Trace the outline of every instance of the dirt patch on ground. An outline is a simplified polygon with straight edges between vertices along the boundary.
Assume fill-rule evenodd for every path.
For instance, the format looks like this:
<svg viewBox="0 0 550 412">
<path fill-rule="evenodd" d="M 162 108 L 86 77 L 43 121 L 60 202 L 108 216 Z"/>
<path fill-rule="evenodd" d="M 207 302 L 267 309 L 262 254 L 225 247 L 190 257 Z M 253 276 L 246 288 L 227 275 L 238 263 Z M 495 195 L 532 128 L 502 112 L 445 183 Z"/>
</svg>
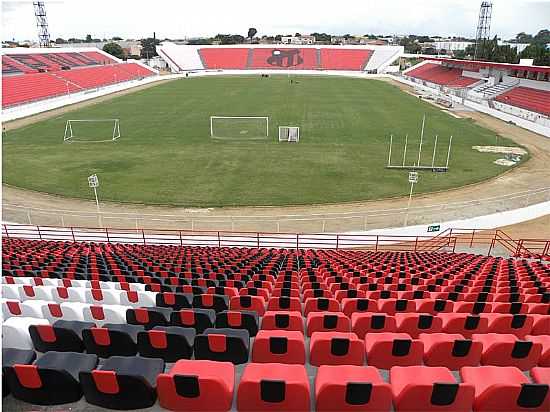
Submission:
<svg viewBox="0 0 550 412">
<path fill-rule="evenodd" d="M 103 224 L 115 227 L 145 227 L 211 230 L 230 230 L 308 232 L 360 230 L 399 226 L 403 216 L 387 215 L 381 213 L 379 218 L 331 217 L 331 214 L 371 214 L 381 210 L 407 208 L 407 197 L 376 201 L 326 205 L 271 207 L 254 207 L 198 209 L 111 203 L 102 203 Z M 447 191 L 414 196 L 413 207 L 440 205 L 504 196 L 512 193 L 550 185 L 550 139 L 481 113 L 470 111 L 457 111 L 457 115 L 472 119 L 477 123 L 515 141 L 529 150 L 531 156 L 528 161 L 504 174 L 487 181 Z M 29 223 L 28 214 L 24 209 L 14 209 L 5 205 L 20 205 L 29 208 L 52 210 L 79 211 L 79 217 L 72 213 L 62 218 L 56 214 L 33 212 L 30 221 L 34 224 L 93 226 L 98 224 L 95 203 L 90 201 L 66 198 L 10 187 L 3 185 L 4 221 Z M 437 210 L 425 215 L 421 213 L 409 217 L 408 224 L 419 224 L 465 218 L 492 212 L 484 209 L 484 205 L 473 205 L 459 212 L 455 211 L 446 214 Z M 107 100 L 117 95 L 130 93 L 160 83 L 154 83 L 74 105 L 9 123 L 10 127 L 19 127 L 25 122 L 33 122 L 88 105 Z M 548 236 L 548 226 L 541 225 L 539 234 L 533 233 L 529 236 Z M 403 90 L 413 90 L 409 86 L 386 79 Z M 525 206 L 523 198 L 515 207 Z M 288 219 L 281 217 L 290 215 L 296 217 Z M 550 200 L 545 197 L 535 201 Z M 243 216 L 251 217 L 247 221 Z"/>
</svg>

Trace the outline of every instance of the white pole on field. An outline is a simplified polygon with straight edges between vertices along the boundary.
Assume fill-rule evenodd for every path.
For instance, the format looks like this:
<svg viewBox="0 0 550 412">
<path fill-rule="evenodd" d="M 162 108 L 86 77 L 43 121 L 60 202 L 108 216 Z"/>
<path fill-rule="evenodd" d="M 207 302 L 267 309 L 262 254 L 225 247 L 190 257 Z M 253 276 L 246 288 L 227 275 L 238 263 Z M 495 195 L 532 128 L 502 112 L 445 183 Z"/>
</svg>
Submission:
<svg viewBox="0 0 550 412">
<path fill-rule="evenodd" d="M 393 140 L 393 136 L 391 133 L 390 138 L 389 154 L 388 157 L 388 167 L 392 166 L 391 165 L 391 160 L 392 146 Z"/>
<path fill-rule="evenodd" d="M 432 159 L 432 169 L 434 168 L 436 152 L 437 145 L 438 139 L 438 135 L 436 135 L 435 138 L 433 154 Z"/>
<path fill-rule="evenodd" d="M 98 185 L 99 187 L 99 182 L 98 178 L 96 174 L 88 176 L 88 181 L 89 187 L 93 188 L 96 205 L 98 217 L 98 219 L 100 227 L 102 227 L 102 219 L 101 214 L 98 197 L 97 190 Z"/>
<path fill-rule="evenodd" d="M 449 141 L 448 153 L 447 156 L 446 164 L 446 168 L 448 169 L 450 156 L 452 143 L 453 138 L 452 134 Z"/>
<path fill-rule="evenodd" d="M 214 118 L 210 117 L 210 124 L 211 134 L 211 138 L 213 135 L 213 119 Z"/>
<path fill-rule="evenodd" d="M 407 207 L 404 223 L 404 227 L 406 227 L 408 222 L 409 212 L 410 206 L 412 201 L 412 197 L 414 186 L 414 182 L 411 182 L 409 197 Z"/>
<path fill-rule="evenodd" d="M 405 145 L 403 155 L 403 161 L 402 165 L 403 167 L 405 166 L 406 158 L 407 149 L 408 139 L 408 134 L 406 134 L 405 143 Z"/>
<path fill-rule="evenodd" d="M 424 130 L 425 124 L 425 120 L 426 116 L 424 115 L 423 117 L 421 133 L 418 157 L 417 166 L 420 166 L 421 156 L 422 147 L 423 143 Z"/>
</svg>

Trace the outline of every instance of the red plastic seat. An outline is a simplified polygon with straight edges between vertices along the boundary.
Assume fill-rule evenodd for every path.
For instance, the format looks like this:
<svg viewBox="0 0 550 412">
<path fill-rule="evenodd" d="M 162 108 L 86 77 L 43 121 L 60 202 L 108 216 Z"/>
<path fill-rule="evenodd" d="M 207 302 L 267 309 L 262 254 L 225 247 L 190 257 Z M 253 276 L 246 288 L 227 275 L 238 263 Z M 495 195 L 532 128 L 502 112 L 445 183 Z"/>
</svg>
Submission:
<svg viewBox="0 0 550 412">
<path fill-rule="evenodd" d="M 340 306 L 339 302 L 335 299 L 331 298 L 309 298 L 305 300 L 304 315 L 307 316 L 312 312 L 340 312 Z"/>
<path fill-rule="evenodd" d="M 360 338 L 364 338 L 367 333 L 388 332 L 396 332 L 397 329 L 395 317 L 384 314 L 374 313 L 355 313 L 351 315 L 352 325 L 352 331 L 357 334 Z"/>
<path fill-rule="evenodd" d="M 462 335 L 467 338 L 471 338 L 472 334 L 476 333 L 480 334 L 488 332 L 488 319 L 477 315 L 473 315 L 465 313 L 442 313 L 437 316 L 442 319 L 442 331 L 445 333 L 457 333 Z"/>
<path fill-rule="evenodd" d="M 483 346 L 481 342 L 475 342 L 471 340 L 465 340 L 463 336 L 459 334 L 430 333 L 420 334 L 419 339 L 424 343 L 424 364 L 427 366 L 443 366 L 453 370 L 457 370 L 464 366 L 476 366 L 480 364 L 482 350 Z"/>
<path fill-rule="evenodd" d="M 377 367 L 381 369 L 389 369 L 394 366 L 404 366 L 421 365 L 423 357 L 423 343 L 419 340 L 412 339 L 410 335 L 402 333 L 367 333 L 365 337 L 365 345 L 368 365 Z"/>
<path fill-rule="evenodd" d="M 442 331 L 442 322 L 441 318 L 430 314 L 414 313 L 397 313 L 395 315 L 397 330 L 400 333 L 406 333 L 416 339 L 420 333 L 434 333 Z"/>
<path fill-rule="evenodd" d="M 256 363 L 250 363 L 245 366 L 237 392 L 237 409 L 241 412 L 282 411 L 306 411 L 310 409 L 310 391 L 309 382 L 306 370 L 303 365 L 290 365 L 275 363 L 260 364 Z"/>
<path fill-rule="evenodd" d="M 301 312 L 302 308 L 301 306 L 301 302 L 299 297 L 271 297 L 267 304 L 267 311 L 294 311 Z"/>
<path fill-rule="evenodd" d="M 488 320 L 488 333 L 509 334 L 513 334 L 520 338 L 522 338 L 531 332 L 534 320 L 531 315 L 519 314 L 515 315 L 509 314 L 485 313 L 480 315 Z"/>
<path fill-rule="evenodd" d="M 429 313 L 435 315 L 441 313 L 446 313 L 453 312 L 454 302 L 449 300 L 435 299 L 419 299 L 416 304 L 418 313 Z"/>
<path fill-rule="evenodd" d="M 518 368 L 512 367 L 483 366 L 479 367 L 464 367 L 459 371 L 463 382 L 475 386 L 475 397 L 473 409 L 476 412 L 521 412 L 526 411 L 541 412 L 550 410 L 550 401 L 548 385 L 532 384 L 529 380 Z"/>
<path fill-rule="evenodd" d="M 252 311 L 258 313 L 259 316 L 263 316 L 265 312 L 265 299 L 261 296 L 256 296 L 244 295 L 231 297 L 229 306 L 231 310 L 237 310 Z"/>
<path fill-rule="evenodd" d="M 315 332 L 327 332 L 331 331 L 336 332 L 351 332 L 351 324 L 350 319 L 341 312 L 312 312 L 307 316 L 306 323 L 306 328 L 307 336 L 311 336 Z"/>
<path fill-rule="evenodd" d="M 542 352 L 539 360 L 538 365 L 542 367 L 550 367 L 550 335 L 528 335 L 524 338 L 531 342 L 538 343 L 542 345 Z"/>
<path fill-rule="evenodd" d="M 515 335 L 509 334 L 501 334 L 490 333 L 486 334 L 473 334 L 472 340 L 483 343 L 483 348 L 481 360 L 481 365 L 506 366 L 514 366 L 522 370 L 527 370 L 537 365 L 542 352 L 542 344 L 519 340 Z"/>
<path fill-rule="evenodd" d="M 302 316 L 300 312 L 274 311 L 267 311 L 262 318 L 261 325 L 261 330 L 283 330 L 304 332 L 304 321 Z"/>
<path fill-rule="evenodd" d="M 416 311 L 416 305 L 414 300 L 396 299 L 392 298 L 378 301 L 379 312 L 382 312 L 391 315 L 402 312 L 408 313 Z"/>
<path fill-rule="evenodd" d="M 456 412 L 467 412 L 471 411 L 474 398 L 474 388 L 472 384 L 458 383 L 452 373 L 447 368 L 443 367 L 410 366 L 406 367 L 395 366 L 390 369 L 390 382 L 396 411 L 441 411 L 446 410 Z"/>
<path fill-rule="evenodd" d="M 365 349 L 363 340 L 359 339 L 356 334 L 352 333 L 328 332 L 314 332 L 310 339 L 310 364 L 314 366 L 329 365 L 363 365 L 365 361 Z"/>
<path fill-rule="evenodd" d="M 390 411 L 392 400 L 391 388 L 380 376 L 378 369 L 370 366 L 365 367 L 359 366 L 326 366 L 319 366 L 315 380 L 316 410 L 320 412 L 349 411 Z"/>
<path fill-rule="evenodd" d="M 157 382 L 157 389 L 160 406 L 166 409 L 178 411 L 184 410 L 189 411 L 229 411 L 232 405 L 235 382 L 235 369 L 233 364 L 228 362 L 217 362 L 206 360 L 178 360 L 168 372 L 158 375 Z"/>
<path fill-rule="evenodd" d="M 369 299 L 363 298 L 343 298 L 341 301 L 342 308 L 342 312 L 347 316 L 351 318 L 353 313 L 368 312 L 375 312 L 377 309 L 377 305 L 375 301 Z"/>
<path fill-rule="evenodd" d="M 302 332 L 281 330 L 260 330 L 255 338 L 252 350 L 252 362 L 261 363 L 305 364 L 306 354 L 304 337 Z"/>
</svg>

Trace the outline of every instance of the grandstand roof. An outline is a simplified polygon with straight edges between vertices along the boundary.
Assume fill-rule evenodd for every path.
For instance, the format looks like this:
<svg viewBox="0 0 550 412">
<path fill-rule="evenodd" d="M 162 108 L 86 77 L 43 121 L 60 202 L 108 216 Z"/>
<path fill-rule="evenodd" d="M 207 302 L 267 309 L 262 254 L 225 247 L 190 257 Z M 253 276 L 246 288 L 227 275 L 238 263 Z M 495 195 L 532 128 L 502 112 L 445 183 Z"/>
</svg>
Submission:
<svg viewBox="0 0 550 412">
<path fill-rule="evenodd" d="M 535 72 L 550 73 L 550 67 L 546 66 L 535 66 L 515 64 L 503 63 L 498 63 L 479 61 L 460 60 L 458 59 L 433 57 L 426 60 L 438 61 L 446 63 L 458 65 L 464 68 L 471 68 L 475 69 L 486 68 L 495 68 L 505 70 L 522 70 L 531 72 Z"/>
</svg>

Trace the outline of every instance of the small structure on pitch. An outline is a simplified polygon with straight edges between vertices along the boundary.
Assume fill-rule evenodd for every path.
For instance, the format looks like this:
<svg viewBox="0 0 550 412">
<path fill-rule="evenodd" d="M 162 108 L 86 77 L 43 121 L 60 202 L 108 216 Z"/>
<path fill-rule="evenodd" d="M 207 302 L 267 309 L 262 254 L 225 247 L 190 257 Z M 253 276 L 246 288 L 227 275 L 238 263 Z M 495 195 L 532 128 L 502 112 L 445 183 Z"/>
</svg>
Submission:
<svg viewBox="0 0 550 412">
<path fill-rule="evenodd" d="M 214 139 L 225 140 L 261 140 L 269 138 L 269 117 L 265 116 L 210 116 L 210 137 Z"/>
<path fill-rule="evenodd" d="M 64 137 L 64 143 L 90 143 L 113 142 L 121 137 L 120 126 L 120 119 L 71 119 L 66 122 Z"/>
<path fill-rule="evenodd" d="M 417 148 L 409 149 L 409 136 L 405 135 L 401 162 L 392 159 L 392 153 L 395 151 L 394 146 L 394 135 L 390 135 L 388 158 L 386 168 L 391 169 L 422 170 L 430 170 L 433 172 L 447 172 L 449 169 L 449 163 L 451 152 L 453 136 L 450 136 L 446 152 L 446 159 L 443 163 L 437 156 L 437 151 L 439 140 L 439 136 L 435 135 L 434 140 L 426 139 L 424 135 L 426 116 L 424 116 L 422 122 L 419 143 Z M 423 160 L 422 155 L 423 146 L 433 143 L 433 150 L 430 161 Z M 412 164 L 407 157 L 408 152 L 409 156 L 413 155 L 413 159 Z"/>
<path fill-rule="evenodd" d="M 279 126 L 279 142 L 299 142 L 300 138 L 300 127 L 294 126 Z"/>
</svg>

